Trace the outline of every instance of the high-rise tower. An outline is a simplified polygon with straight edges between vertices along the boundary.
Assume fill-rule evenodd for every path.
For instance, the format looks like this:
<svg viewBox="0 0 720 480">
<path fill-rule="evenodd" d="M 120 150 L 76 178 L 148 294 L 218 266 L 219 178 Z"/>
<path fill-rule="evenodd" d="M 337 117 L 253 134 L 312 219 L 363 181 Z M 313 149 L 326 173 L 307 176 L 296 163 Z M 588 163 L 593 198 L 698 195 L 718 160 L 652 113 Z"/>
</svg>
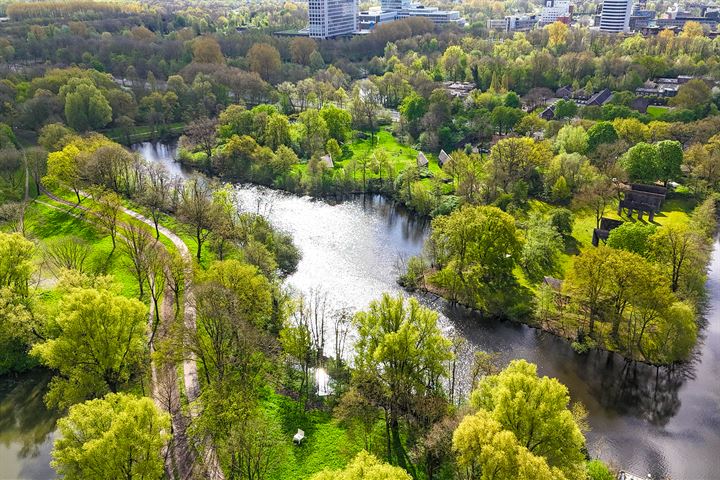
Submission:
<svg viewBox="0 0 720 480">
<path fill-rule="evenodd" d="M 632 7 L 632 0 L 603 0 L 600 22 L 600 31 L 610 33 L 629 32 L 629 24 Z"/>
<path fill-rule="evenodd" d="M 309 36 L 316 38 L 329 38 L 353 34 L 357 29 L 357 0 L 309 0 Z"/>
</svg>

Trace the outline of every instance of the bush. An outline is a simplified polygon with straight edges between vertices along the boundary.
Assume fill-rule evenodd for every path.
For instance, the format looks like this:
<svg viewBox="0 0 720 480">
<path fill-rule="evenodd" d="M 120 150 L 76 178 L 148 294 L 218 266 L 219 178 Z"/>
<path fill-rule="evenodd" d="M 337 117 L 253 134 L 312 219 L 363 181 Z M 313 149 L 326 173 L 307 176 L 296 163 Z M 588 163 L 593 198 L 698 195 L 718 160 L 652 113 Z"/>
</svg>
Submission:
<svg viewBox="0 0 720 480">
<path fill-rule="evenodd" d="M 614 475 L 610 472 L 609 468 L 600 460 L 595 459 L 587 463 L 587 468 L 588 476 L 590 480 L 613 480 L 615 479 Z"/>
<path fill-rule="evenodd" d="M 571 236 L 572 232 L 574 219 L 571 210 L 564 208 L 557 208 L 550 212 L 550 223 L 558 232 L 564 238 Z"/>
<path fill-rule="evenodd" d="M 410 290 L 418 289 L 423 283 L 424 273 L 427 267 L 426 263 L 422 257 L 418 256 L 413 256 L 408 260 L 406 272 L 399 277 L 398 283 L 402 286 Z"/>
</svg>

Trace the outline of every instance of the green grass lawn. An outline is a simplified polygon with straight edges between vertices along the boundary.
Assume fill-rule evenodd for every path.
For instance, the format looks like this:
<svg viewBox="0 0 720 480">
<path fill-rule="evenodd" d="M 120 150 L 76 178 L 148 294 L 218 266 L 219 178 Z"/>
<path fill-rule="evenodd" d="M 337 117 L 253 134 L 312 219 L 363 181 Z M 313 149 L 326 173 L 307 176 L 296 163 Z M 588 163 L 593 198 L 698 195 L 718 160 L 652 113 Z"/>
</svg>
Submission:
<svg viewBox="0 0 720 480">
<path fill-rule="evenodd" d="M 262 406 L 271 421 L 277 422 L 286 440 L 285 455 L 278 461 L 269 477 L 273 480 L 297 480 L 306 479 L 324 469 L 342 469 L 362 448 L 350 441 L 344 429 L 339 426 L 329 413 L 316 410 L 303 411 L 302 406 L 293 400 L 273 392 L 264 401 Z M 293 445 L 292 438 L 299 428 L 305 431 L 305 439 L 300 446 Z"/>
<path fill-rule="evenodd" d="M 44 196 L 40 200 L 57 208 L 34 202 L 30 204 L 26 212 L 26 228 L 30 236 L 39 242 L 40 246 L 36 252 L 36 260 L 39 266 L 43 260 L 43 244 L 53 239 L 68 236 L 76 236 L 91 244 L 91 253 L 87 263 L 91 271 L 98 273 L 112 275 L 119 286 L 123 295 L 130 297 L 137 297 L 139 290 L 136 280 L 132 276 L 123 255 L 118 246 L 113 253 L 111 237 L 81 218 L 76 218 L 69 214 L 70 207 L 55 202 Z M 43 280 L 54 281 L 53 274 L 44 268 Z M 80 214 L 76 210 L 71 213 Z"/>
<path fill-rule="evenodd" d="M 661 118 L 669 109 L 668 107 L 662 106 L 656 106 L 652 105 L 647 107 L 647 114 L 654 119 Z"/>
</svg>

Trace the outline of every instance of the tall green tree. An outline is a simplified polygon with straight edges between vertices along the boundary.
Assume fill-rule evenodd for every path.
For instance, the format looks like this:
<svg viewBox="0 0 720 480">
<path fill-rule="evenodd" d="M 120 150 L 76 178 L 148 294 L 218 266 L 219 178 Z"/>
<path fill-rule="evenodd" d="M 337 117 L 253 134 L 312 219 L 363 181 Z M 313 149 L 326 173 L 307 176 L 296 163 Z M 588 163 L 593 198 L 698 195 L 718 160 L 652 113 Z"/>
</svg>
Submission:
<svg viewBox="0 0 720 480">
<path fill-rule="evenodd" d="M 146 346 L 147 307 L 139 301 L 114 294 L 110 291 L 87 288 L 72 288 L 63 296 L 56 321 L 56 334 L 33 347 L 32 353 L 40 358 L 42 363 L 58 372 L 51 382 L 46 398 L 47 404 L 63 408 L 87 399 L 118 391 L 142 365 Z"/>
<path fill-rule="evenodd" d="M 447 290 L 453 300 L 469 302 L 482 308 L 489 308 L 493 303 L 495 296 L 514 285 L 515 280 L 512 271 L 519 259 L 521 248 L 521 237 L 516 228 L 514 218 L 496 207 L 480 206 L 474 207 L 466 206 L 448 216 L 442 216 L 433 220 L 429 248 L 438 271 L 429 279 L 435 284 Z"/>
<path fill-rule="evenodd" d="M 658 156 L 658 162 L 661 174 L 660 178 L 666 186 L 671 179 L 677 179 L 682 175 L 681 168 L 683 161 L 683 151 L 682 144 L 675 140 L 663 140 L 656 144 Z"/>
<path fill-rule="evenodd" d="M 89 480 L 118 479 L 137 480 L 162 478 L 164 469 L 161 449 L 169 439 L 170 421 L 169 415 L 159 412 L 151 398 L 111 393 L 100 399 L 95 399 L 71 407 L 66 416 L 58 421 L 59 438 L 55 441 L 52 465 L 63 478 L 70 480 Z"/>
<path fill-rule="evenodd" d="M 112 119 L 112 108 L 100 89 L 95 86 L 89 79 L 72 79 L 60 91 L 61 96 L 65 99 L 64 113 L 69 126 L 78 131 L 84 131 L 101 128 L 108 124 Z"/>
<path fill-rule="evenodd" d="M 657 146 L 643 142 L 639 142 L 628 150 L 620 159 L 621 164 L 627 172 L 631 180 L 646 183 L 651 183 L 661 178 L 663 174 L 663 170 L 661 166 Z"/>
<path fill-rule="evenodd" d="M 567 388 L 555 379 L 546 377 L 538 377 L 536 366 L 523 360 L 513 360 L 507 368 L 498 374 L 485 377 L 471 396 L 471 405 L 478 411 L 474 416 L 466 417 L 456 431 L 454 441 L 462 462 L 473 465 L 478 464 L 480 470 L 475 478 L 551 478 L 556 479 L 585 478 L 584 453 L 585 440 L 578 424 L 578 420 L 569 407 L 570 397 Z M 491 474 L 495 468 L 505 473 L 496 477 Z M 546 472 L 538 476 L 534 469 Z"/>
<path fill-rule="evenodd" d="M 401 466 L 407 461 L 403 452 L 400 434 L 400 422 L 402 418 L 421 414 L 416 408 L 424 398 L 440 396 L 442 389 L 441 379 L 447 374 L 445 364 L 451 358 L 450 341 L 444 337 L 437 324 L 437 313 L 421 306 L 414 298 L 406 302 L 402 297 L 392 297 L 385 293 L 381 300 L 372 302 L 367 310 L 356 314 L 354 321 L 358 334 L 356 345 L 354 381 L 357 385 L 377 385 L 367 390 L 375 392 L 375 402 L 385 410 L 388 448 L 388 458 L 394 458 Z"/>
</svg>

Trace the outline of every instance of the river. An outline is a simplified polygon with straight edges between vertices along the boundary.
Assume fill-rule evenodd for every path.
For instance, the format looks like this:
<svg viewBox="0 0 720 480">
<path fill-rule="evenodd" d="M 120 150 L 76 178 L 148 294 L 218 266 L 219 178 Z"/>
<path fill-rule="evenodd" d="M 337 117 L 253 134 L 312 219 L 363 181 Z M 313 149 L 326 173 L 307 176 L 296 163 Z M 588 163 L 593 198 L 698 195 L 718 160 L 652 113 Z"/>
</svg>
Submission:
<svg viewBox="0 0 720 480">
<path fill-rule="evenodd" d="M 524 325 L 480 319 L 477 315 L 462 309 L 451 309 L 441 302 L 430 305 L 439 310 L 442 328 L 462 335 L 473 349 L 497 352 L 503 362 L 520 357 L 536 363 L 541 374 L 556 378 L 568 386 L 573 399 L 586 405 L 591 431 L 587 434 L 589 454 L 639 475 L 652 474 L 653 478 L 693 479 L 720 479 L 720 245 L 716 241 L 707 286 L 710 296 L 705 326 L 693 362 L 683 368 L 661 369 L 626 362 L 618 356 L 601 352 L 578 356 L 565 341 Z M 288 278 L 288 284 L 300 291 L 321 289 L 334 307 L 361 309 L 384 292 L 405 294 L 396 284 L 398 259 L 420 253 L 429 225 L 397 205 L 378 196 L 361 197 L 335 204 L 258 187 L 243 185 L 236 188 L 243 209 L 265 213 L 276 226 L 291 233 L 303 256 L 296 273 Z M 146 143 L 134 147 L 148 159 L 165 163 L 173 174 L 183 175 L 188 173 L 172 161 L 173 147 Z M 4 478 L 5 461 L 0 465 L 0 477 Z M 5 438 L 4 422 L 0 427 L 0 438 Z M 43 478 L 29 473 L 28 478 Z"/>
</svg>

